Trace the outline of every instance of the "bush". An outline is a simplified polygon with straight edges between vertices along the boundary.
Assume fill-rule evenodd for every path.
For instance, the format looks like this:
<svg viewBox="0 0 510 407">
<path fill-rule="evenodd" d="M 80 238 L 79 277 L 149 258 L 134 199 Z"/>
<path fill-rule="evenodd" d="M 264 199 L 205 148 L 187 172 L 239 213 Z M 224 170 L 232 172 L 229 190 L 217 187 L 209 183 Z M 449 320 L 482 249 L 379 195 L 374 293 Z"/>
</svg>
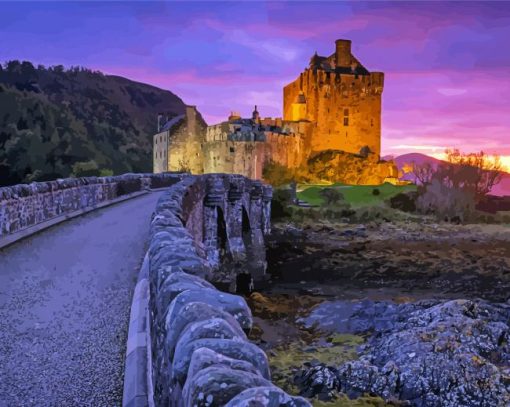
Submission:
<svg viewBox="0 0 510 407">
<path fill-rule="evenodd" d="M 380 190 L 378 188 L 374 188 L 372 191 L 372 195 L 377 196 L 381 195 L 380 194 Z"/>
<path fill-rule="evenodd" d="M 323 198 L 325 207 L 326 206 L 330 206 L 338 204 L 339 202 L 344 200 L 344 196 L 343 195 L 338 189 L 334 188 L 323 188 L 319 193 L 322 198 Z"/>
<path fill-rule="evenodd" d="M 279 188 L 281 189 L 274 189 L 273 193 L 271 211 L 271 217 L 273 220 L 278 219 L 290 217 L 292 213 L 290 206 L 292 203 L 292 192 L 288 189 Z"/>
<path fill-rule="evenodd" d="M 417 192 L 408 192 L 406 193 L 400 193 L 390 198 L 389 202 L 389 206 L 394 209 L 400 210 L 404 212 L 416 212 L 416 206 Z"/>
<path fill-rule="evenodd" d="M 439 181 L 434 179 L 424 190 L 419 196 L 416 201 L 416 207 L 422 213 L 435 215 L 439 220 L 452 221 L 465 221 L 472 217 L 475 211 L 475 194 L 471 191 L 445 185 Z"/>
<path fill-rule="evenodd" d="M 72 166 L 72 176 L 76 177 L 80 177 L 99 176 L 100 173 L 98 165 L 94 160 L 89 160 L 91 161 L 77 162 Z"/>
<path fill-rule="evenodd" d="M 272 161 L 264 166 L 263 171 L 263 179 L 271 185 L 276 187 L 288 184 L 294 180 L 295 176 L 294 172 L 290 169 L 282 165 Z"/>
<path fill-rule="evenodd" d="M 101 169 L 99 172 L 99 176 L 103 177 L 107 177 L 112 176 L 114 175 L 113 170 L 109 169 Z"/>
</svg>

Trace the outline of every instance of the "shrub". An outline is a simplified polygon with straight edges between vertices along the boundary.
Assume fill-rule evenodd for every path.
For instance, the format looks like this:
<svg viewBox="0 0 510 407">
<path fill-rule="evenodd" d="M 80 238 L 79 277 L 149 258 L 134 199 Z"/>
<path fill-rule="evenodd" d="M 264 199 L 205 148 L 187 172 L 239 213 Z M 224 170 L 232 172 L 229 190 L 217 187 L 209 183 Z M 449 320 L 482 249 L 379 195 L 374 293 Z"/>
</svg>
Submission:
<svg viewBox="0 0 510 407">
<path fill-rule="evenodd" d="M 323 199 L 324 201 L 324 205 L 329 206 L 335 205 L 344 200 L 344 196 L 343 195 L 338 189 L 334 188 L 323 188 L 319 193 Z"/>
<path fill-rule="evenodd" d="M 263 179 L 271 185 L 276 187 L 288 184 L 294 180 L 295 176 L 294 171 L 282 165 L 272 161 L 264 166 L 263 171 Z"/>
<path fill-rule="evenodd" d="M 400 193 L 390 198 L 389 205 L 391 208 L 400 210 L 404 212 L 416 212 L 416 206 L 417 192 L 407 192 L 405 193 Z"/>
<path fill-rule="evenodd" d="M 288 189 L 279 188 L 281 189 L 274 189 L 272 198 L 271 217 L 273 219 L 277 219 L 291 217 L 292 213 L 290 206 L 292 203 L 292 192 Z"/>
<path fill-rule="evenodd" d="M 78 177 L 98 176 L 100 173 L 98 165 L 94 160 L 89 160 L 91 161 L 77 162 L 72 166 L 72 176 Z"/>
<path fill-rule="evenodd" d="M 416 207 L 422 213 L 435 215 L 438 219 L 448 221 L 456 220 L 463 221 L 467 220 L 474 214 L 475 208 L 475 194 L 471 191 L 448 186 L 435 179 L 434 178 L 419 196 L 416 201 Z"/>
<path fill-rule="evenodd" d="M 378 188 L 374 188 L 372 191 L 372 195 L 377 196 L 381 195 L 380 194 L 380 190 Z"/>
</svg>

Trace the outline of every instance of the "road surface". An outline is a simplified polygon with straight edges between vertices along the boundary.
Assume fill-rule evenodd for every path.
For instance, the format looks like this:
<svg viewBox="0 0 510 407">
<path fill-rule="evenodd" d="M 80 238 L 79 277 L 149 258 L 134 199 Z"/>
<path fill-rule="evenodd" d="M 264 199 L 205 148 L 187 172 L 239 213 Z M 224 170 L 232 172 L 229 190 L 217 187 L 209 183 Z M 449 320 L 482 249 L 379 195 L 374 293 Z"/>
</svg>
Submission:
<svg viewBox="0 0 510 407">
<path fill-rule="evenodd" d="M 161 192 L 155 192 L 95 211 L 66 222 L 0 250 L 0 407 L 37 406 L 121 406 L 124 362 L 130 303 L 140 265 L 146 248 L 150 218 Z"/>
</svg>

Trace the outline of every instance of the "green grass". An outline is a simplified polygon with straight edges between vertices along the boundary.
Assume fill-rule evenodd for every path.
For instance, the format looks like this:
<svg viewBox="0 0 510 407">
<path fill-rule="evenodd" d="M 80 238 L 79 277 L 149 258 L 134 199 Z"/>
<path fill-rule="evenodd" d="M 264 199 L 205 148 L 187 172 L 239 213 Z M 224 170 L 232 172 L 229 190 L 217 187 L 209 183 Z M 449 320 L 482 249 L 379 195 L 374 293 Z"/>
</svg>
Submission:
<svg viewBox="0 0 510 407">
<path fill-rule="evenodd" d="M 320 205 L 324 202 L 320 195 L 320 191 L 325 188 L 338 188 L 343 195 L 346 201 L 354 207 L 374 205 L 384 201 L 402 192 L 412 191 L 416 190 L 416 185 L 411 185 L 397 186 L 387 183 L 376 186 L 335 184 L 327 186 L 321 185 L 311 185 L 303 184 L 299 185 L 300 192 L 297 193 L 298 198 L 312 205 Z M 380 195 L 373 195 L 373 191 L 376 187 L 380 191 Z"/>
<path fill-rule="evenodd" d="M 364 342 L 364 337 L 348 334 L 336 334 L 327 339 L 333 346 L 318 346 L 312 351 L 303 351 L 304 343 L 298 341 L 273 349 L 269 356 L 269 360 L 273 377 L 273 381 L 279 386 L 289 393 L 297 395 L 297 389 L 293 384 L 294 370 L 302 367 L 304 363 L 314 360 L 333 366 L 338 366 L 345 362 L 358 359 L 356 348 Z"/>
</svg>

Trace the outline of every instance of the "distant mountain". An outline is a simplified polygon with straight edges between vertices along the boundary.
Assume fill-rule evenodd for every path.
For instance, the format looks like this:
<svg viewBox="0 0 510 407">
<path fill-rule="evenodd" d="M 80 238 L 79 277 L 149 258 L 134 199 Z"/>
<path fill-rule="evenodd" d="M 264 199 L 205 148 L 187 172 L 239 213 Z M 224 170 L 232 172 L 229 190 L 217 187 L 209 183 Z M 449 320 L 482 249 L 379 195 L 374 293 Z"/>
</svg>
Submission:
<svg viewBox="0 0 510 407">
<path fill-rule="evenodd" d="M 163 112 L 170 118 L 185 112 L 185 105 L 181 99 L 171 92 L 121 77 L 107 75 L 82 68 L 73 68 L 66 70 L 61 66 L 46 68 L 42 66 L 35 67 L 29 62 L 11 61 L 0 67 L 0 186 L 36 180 L 47 180 L 72 175 L 89 175 L 131 172 L 146 172 L 152 170 L 152 137 L 157 129 L 157 114 Z"/>
<path fill-rule="evenodd" d="M 429 163 L 436 168 L 442 161 L 424 154 L 418 153 L 410 153 L 395 157 L 393 158 L 400 172 L 405 164 L 415 163 L 418 165 L 422 165 L 425 163 Z M 500 183 L 495 186 L 491 192 L 492 195 L 501 196 L 505 196 L 510 195 L 510 173 L 505 172 L 502 179 Z M 402 179 L 411 181 L 415 182 L 415 177 L 411 174 L 408 173 L 403 176 Z"/>
</svg>

